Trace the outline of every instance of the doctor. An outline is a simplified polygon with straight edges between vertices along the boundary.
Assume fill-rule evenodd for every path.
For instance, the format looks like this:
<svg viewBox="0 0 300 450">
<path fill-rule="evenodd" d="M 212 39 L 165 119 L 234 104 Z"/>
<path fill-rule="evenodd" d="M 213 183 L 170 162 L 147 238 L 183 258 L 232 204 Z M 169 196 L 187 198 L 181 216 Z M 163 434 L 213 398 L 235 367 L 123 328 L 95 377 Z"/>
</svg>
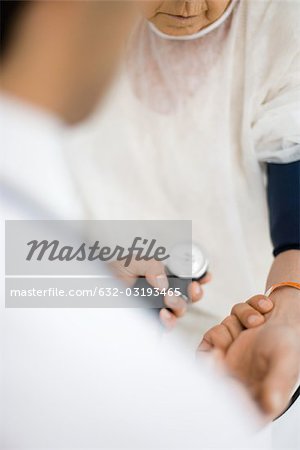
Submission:
<svg viewBox="0 0 300 450">
<path fill-rule="evenodd" d="M 144 317 L 136 317 L 124 310 L 4 309 L 4 267 L 1 265 L 1 352 L 3 366 L 1 376 L 1 448 L 131 448 L 193 448 L 201 446 L 210 448 L 257 447 L 250 435 L 257 416 L 251 413 L 252 405 L 244 404 L 244 410 L 231 399 L 236 393 L 227 390 L 221 381 L 203 369 L 199 372 L 175 350 L 167 355 L 159 351 L 155 331 Z M 1 54 L 2 60 L 0 113 L 1 121 L 1 187 L 2 201 L 1 236 L 4 237 L 4 219 L 19 219 L 88 218 L 85 207 L 66 167 L 62 147 L 66 124 L 74 124 L 86 118 L 99 97 L 103 97 L 115 66 L 117 57 L 132 21 L 131 2 L 123 1 L 95 2 L 1 1 Z M 267 447 L 260 441 L 257 448 Z"/>
</svg>

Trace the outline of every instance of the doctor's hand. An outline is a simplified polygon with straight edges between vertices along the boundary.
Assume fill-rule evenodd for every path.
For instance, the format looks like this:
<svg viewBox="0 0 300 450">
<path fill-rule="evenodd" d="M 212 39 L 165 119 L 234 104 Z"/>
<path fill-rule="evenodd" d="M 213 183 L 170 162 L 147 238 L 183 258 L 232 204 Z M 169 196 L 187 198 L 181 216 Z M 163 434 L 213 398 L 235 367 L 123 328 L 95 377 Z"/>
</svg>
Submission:
<svg viewBox="0 0 300 450">
<path fill-rule="evenodd" d="M 186 311 L 188 306 L 186 301 L 182 297 L 166 295 L 164 301 L 167 308 L 161 309 L 160 314 L 160 319 L 163 325 L 168 329 L 172 329 L 176 324 L 178 318 L 183 316 Z M 189 300 L 193 303 L 195 303 L 202 299 L 204 292 L 202 286 L 207 283 L 211 281 L 211 274 L 207 273 L 201 280 L 197 281 L 192 281 L 188 287 L 188 294 Z"/>
<path fill-rule="evenodd" d="M 142 261 L 132 260 L 129 266 L 125 267 L 124 261 L 116 261 L 112 264 L 112 268 L 118 278 L 124 283 L 131 287 L 133 287 L 136 282 L 138 277 L 144 277 L 149 285 L 163 292 L 168 290 L 169 286 L 168 278 L 166 274 L 165 267 L 162 263 L 153 259 L 149 261 L 141 260 Z M 170 295 L 166 294 L 164 297 L 164 303 L 166 307 L 161 309 L 159 313 L 159 317 L 162 323 L 167 329 L 171 329 L 176 325 L 177 319 L 183 316 L 187 310 L 187 301 L 180 296 L 176 295 Z M 202 285 L 208 283 L 211 279 L 211 275 L 208 274 L 198 282 L 192 281 L 188 287 L 188 296 L 190 301 L 194 303 L 202 299 L 203 295 L 203 290 Z"/>
<path fill-rule="evenodd" d="M 274 301 L 267 300 L 272 311 L 266 314 L 262 323 L 250 329 L 246 329 L 239 320 L 229 320 L 233 315 L 226 319 L 226 332 L 220 325 L 208 331 L 199 347 L 199 351 L 208 351 L 214 348 L 218 348 L 230 373 L 244 383 L 265 413 L 272 419 L 281 414 L 287 406 L 295 388 L 300 372 L 300 312 L 298 300 L 291 289 L 286 292 L 279 293 L 281 302 L 278 302 L 278 293 L 271 299 Z M 259 299 L 263 300 L 265 296 L 255 296 L 249 302 L 257 306 Z M 240 307 L 234 307 L 232 311 L 240 311 Z M 248 321 L 243 316 L 244 324 Z"/>
</svg>

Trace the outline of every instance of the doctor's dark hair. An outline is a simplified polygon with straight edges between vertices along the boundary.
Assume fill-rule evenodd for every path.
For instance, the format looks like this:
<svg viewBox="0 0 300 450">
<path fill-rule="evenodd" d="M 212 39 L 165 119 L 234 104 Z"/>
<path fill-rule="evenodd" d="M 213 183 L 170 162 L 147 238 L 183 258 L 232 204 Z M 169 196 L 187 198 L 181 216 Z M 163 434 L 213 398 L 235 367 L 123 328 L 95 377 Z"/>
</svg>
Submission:
<svg viewBox="0 0 300 450">
<path fill-rule="evenodd" d="M 1 0 L 0 5 L 0 55 L 2 59 L 5 54 L 8 50 L 9 44 L 14 32 L 18 20 L 21 13 L 29 2 L 26 0 L 16 1 L 18 0 Z"/>
</svg>

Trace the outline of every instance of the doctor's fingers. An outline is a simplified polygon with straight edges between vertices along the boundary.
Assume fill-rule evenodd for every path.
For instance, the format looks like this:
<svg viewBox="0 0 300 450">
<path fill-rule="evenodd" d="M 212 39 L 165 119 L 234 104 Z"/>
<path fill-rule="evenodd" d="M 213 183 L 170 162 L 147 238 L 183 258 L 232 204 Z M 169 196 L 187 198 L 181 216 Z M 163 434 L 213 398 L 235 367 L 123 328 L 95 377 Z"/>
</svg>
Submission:
<svg viewBox="0 0 300 450">
<path fill-rule="evenodd" d="M 211 280 L 211 274 L 207 273 L 201 280 L 197 281 L 193 281 L 189 284 L 188 289 L 188 294 L 189 298 L 193 303 L 198 301 L 202 299 L 204 293 L 203 289 L 201 285 L 209 283 Z"/>
<path fill-rule="evenodd" d="M 234 306 L 231 311 L 231 315 L 237 316 L 237 318 L 245 328 L 252 328 L 260 325 L 265 322 L 264 314 L 265 314 L 271 311 L 273 307 L 273 303 L 266 297 L 262 295 L 258 295 L 251 298 L 245 303 L 239 303 Z"/>
<path fill-rule="evenodd" d="M 152 287 L 157 288 L 161 290 L 168 289 L 169 285 L 168 279 L 166 274 L 165 267 L 162 262 L 154 260 L 149 261 L 140 261 L 144 263 L 143 264 L 140 269 L 138 265 L 137 270 L 139 269 L 143 273 L 138 273 L 138 275 L 146 276 L 145 277 L 147 281 Z"/>
<path fill-rule="evenodd" d="M 201 286 L 198 281 L 194 281 L 189 284 L 187 291 L 189 299 L 194 303 L 202 299 L 204 294 L 204 292 Z"/>
<path fill-rule="evenodd" d="M 177 322 L 177 317 L 169 310 L 165 308 L 164 308 L 160 310 L 159 315 L 160 320 L 163 325 L 166 329 L 170 330 L 175 327 L 175 326 Z"/>
<path fill-rule="evenodd" d="M 174 296 L 166 295 L 164 298 L 164 302 L 167 308 L 162 308 L 159 314 L 159 317 L 162 323 L 167 329 L 171 329 L 175 327 L 178 318 L 182 317 L 186 313 L 187 307 L 187 303 L 182 297 L 173 295 Z"/>
<path fill-rule="evenodd" d="M 209 273 L 205 273 L 207 274 L 197 282 L 201 284 L 206 284 L 210 282 L 212 278 L 212 276 L 210 272 L 207 272 Z"/>
<path fill-rule="evenodd" d="M 174 313 L 175 317 L 181 317 L 186 313 L 187 309 L 187 303 L 183 298 L 179 296 L 174 294 L 175 295 L 165 295 L 164 300 L 164 302 L 167 308 L 171 309 L 172 310 L 168 312 Z"/>
<path fill-rule="evenodd" d="M 124 261 L 120 262 L 118 261 L 113 263 L 112 266 L 118 277 L 124 282 L 130 285 L 133 284 L 138 277 L 145 277 L 146 281 L 153 287 L 157 288 L 161 290 L 168 288 L 168 280 L 165 271 L 165 267 L 160 261 L 152 260 L 149 261 L 141 260 L 140 261 L 133 259 L 128 266 L 125 266 Z"/>
</svg>

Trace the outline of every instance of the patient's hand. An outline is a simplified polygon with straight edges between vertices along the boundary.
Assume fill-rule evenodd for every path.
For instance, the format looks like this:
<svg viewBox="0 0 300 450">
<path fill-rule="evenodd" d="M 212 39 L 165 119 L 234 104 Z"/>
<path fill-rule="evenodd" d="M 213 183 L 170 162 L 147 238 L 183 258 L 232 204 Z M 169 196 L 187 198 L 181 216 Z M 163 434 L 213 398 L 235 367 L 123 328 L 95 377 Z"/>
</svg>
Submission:
<svg viewBox="0 0 300 450">
<path fill-rule="evenodd" d="M 287 407 L 291 398 L 299 376 L 300 360 L 300 338 L 296 331 L 290 327 L 283 324 L 272 324 L 268 321 L 265 325 L 252 329 L 243 331 L 223 355 L 225 364 L 229 369 L 230 374 L 244 383 L 265 414 L 273 419 L 280 415 Z"/>
<path fill-rule="evenodd" d="M 139 276 L 144 276 L 148 283 L 153 287 L 162 290 L 167 290 L 169 286 L 168 279 L 165 271 L 165 267 L 161 262 L 154 260 L 146 261 L 142 260 L 140 261 L 133 260 L 127 268 L 122 261 L 117 261 L 112 264 L 113 269 L 120 280 L 129 286 L 133 286 Z M 161 321 L 166 328 L 171 329 L 176 325 L 177 319 L 181 317 L 186 313 L 187 307 L 187 302 L 182 297 L 174 295 L 164 295 L 164 301 L 166 308 L 161 309 L 159 316 Z M 203 290 L 202 285 L 208 283 L 211 279 L 211 275 L 208 274 L 198 282 L 195 281 L 191 282 L 188 288 L 188 293 L 190 301 L 194 303 L 200 300 L 203 296 Z"/>
<path fill-rule="evenodd" d="M 251 298 L 247 302 L 237 304 L 232 308 L 230 316 L 226 317 L 220 324 L 215 326 L 206 332 L 198 349 L 200 351 L 208 351 L 214 348 L 218 348 L 225 352 L 227 351 L 230 346 L 238 337 L 242 331 L 262 325 L 265 321 L 265 314 L 269 313 L 273 308 L 273 304 L 271 300 L 262 295 L 258 295 Z"/>
<path fill-rule="evenodd" d="M 244 383 L 265 413 L 272 419 L 276 417 L 287 407 L 299 375 L 300 365 L 300 328 L 294 327 L 281 315 L 275 309 L 271 300 L 261 296 L 256 296 L 249 300 L 247 304 L 238 304 L 232 310 L 232 314 L 219 325 L 208 331 L 199 347 L 199 351 L 208 351 L 214 348 L 218 348 L 230 373 Z M 248 320 L 256 310 L 256 321 Z M 261 314 L 271 312 L 265 316 Z M 248 306 L 252 307 L 251 313 Z"/>
</svg>

